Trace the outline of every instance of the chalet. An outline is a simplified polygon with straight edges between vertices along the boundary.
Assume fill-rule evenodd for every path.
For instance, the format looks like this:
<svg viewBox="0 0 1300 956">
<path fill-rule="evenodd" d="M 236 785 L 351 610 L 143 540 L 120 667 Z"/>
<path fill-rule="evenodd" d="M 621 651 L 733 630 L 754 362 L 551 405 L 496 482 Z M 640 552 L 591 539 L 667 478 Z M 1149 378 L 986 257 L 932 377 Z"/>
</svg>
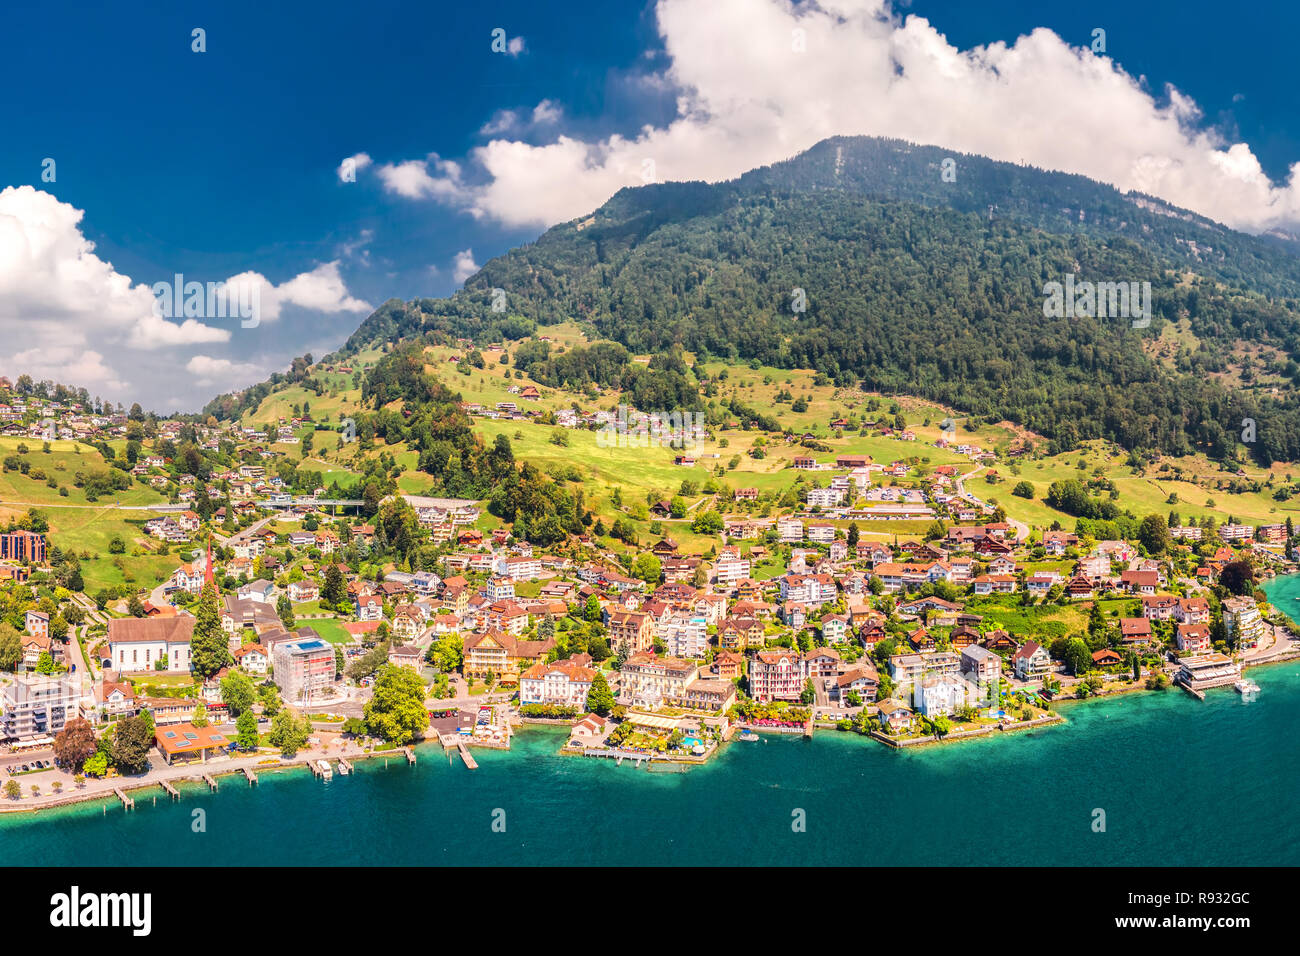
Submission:
<svg viewBox="0 0 1300 956">
<path fill-rule="evenodd" d="M 1153 635 L 1150 622 L 1147 618 L 1120 618 L 1120 625 L 1121 638 L 1126 645 L 1146 645 L 1152 643 Z"/>
<path fill-rule="evenodd" d="M 990 650 L 997 651 L 1013 651 L 1018 648 L 1018 644 L 1007 631 L 999 629 L 986 632 L 980 644 Z"/>
<path fill-rule="evenodd" d="M 1127 570 L 1121 573 L 1121 585 L 1130 593 L 1150 596 L 1154 596 L 1159 585 L 1159 575 L 1155 571 L 1135 570 Z"/>
<path fill-rule="evenodd" d="M 1054 557 L 1062 557 L 1069 548 L 1076 547 L 1078 543 L 1077 535 L 1061 531 L 1049 531 L 1043 533 L 1043 546 L 1046 553 Z"/>
<path fill-rule="evenodd" d="M 915 651 L 919 652 L 932 651 L 936 649 L 937 645 L 935 637 L 931 634 L 923 627 L 919 627 L 908 635 L 908 639 L 909 643 Z"/>
</svg>

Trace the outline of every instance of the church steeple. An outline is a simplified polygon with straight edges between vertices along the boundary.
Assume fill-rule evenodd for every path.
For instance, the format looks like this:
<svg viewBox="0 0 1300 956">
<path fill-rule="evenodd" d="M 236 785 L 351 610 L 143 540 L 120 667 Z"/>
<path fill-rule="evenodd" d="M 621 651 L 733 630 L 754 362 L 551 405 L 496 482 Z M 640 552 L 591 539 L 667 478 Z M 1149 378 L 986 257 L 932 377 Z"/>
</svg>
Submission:
<svg viewBox="0 0 1300 956">
<path fill-rule="evenodd" d="M 206 554 L 204 577 L 205 585 L 212 584 L 215 591 L 215 584 L 213 567 L 211 529 L 209 531 Z"/>
</svg>

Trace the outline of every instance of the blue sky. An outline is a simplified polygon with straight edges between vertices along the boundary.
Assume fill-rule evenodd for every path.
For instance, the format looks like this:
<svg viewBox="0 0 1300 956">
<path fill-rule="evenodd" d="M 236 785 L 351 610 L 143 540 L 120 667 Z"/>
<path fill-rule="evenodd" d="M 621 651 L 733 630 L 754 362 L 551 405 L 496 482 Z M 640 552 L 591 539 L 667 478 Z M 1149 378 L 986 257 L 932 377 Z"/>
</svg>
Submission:
<svg viewBox="0 0 1300 956">
<path fill-rule="evenodd" d="M 305 351 L 319 356 L 340 344 L 373 307 L 389 297 L 444 296 L 459 286 L 467 269 L 538 235 L 549 224 L 582 215 L 620 187 L 654 179 L 727 178 L 838 133 L 881 133 L 1085 173 L 1126 188 L 1142 188 L 1250 231 L 1297 226 L 1300 201 L 1288 181 L 1290 164 L 1300 159 L 1300 124 L 1284 65 L 1300 15 L 1287 8 L 1223 8 L 1170 2 L 1065 4 L 920 0 L 879 11 L 880 0 L 654 0 L 649 3 L 317 3 L 48 3 L 9 9 L 0 39 L 0 191 L 0 216 L 0 322 L 10 346 L 0 371 L 53 378 L 163 411 L 195 409 L 213 394 L 251 384 Z M 176 274 L 206 282 L 254 272 L 273 306 L 255 328 L 202 317 L 185 325 L 143 319 L 138 289 Z M 340 181 L 340 162 L 359 156 L 356 182 Z M 1106 30 L 1105 57 L 1088 51 L 1096 27 Z M 507 53 L 491 50 L 496 28 L 506 31 Z M 206 52 L 191 50 L 195 27 L 205 30 Z M 54 182 L 41 179 L 45 159 L 55 161 Z"/>
</svg>

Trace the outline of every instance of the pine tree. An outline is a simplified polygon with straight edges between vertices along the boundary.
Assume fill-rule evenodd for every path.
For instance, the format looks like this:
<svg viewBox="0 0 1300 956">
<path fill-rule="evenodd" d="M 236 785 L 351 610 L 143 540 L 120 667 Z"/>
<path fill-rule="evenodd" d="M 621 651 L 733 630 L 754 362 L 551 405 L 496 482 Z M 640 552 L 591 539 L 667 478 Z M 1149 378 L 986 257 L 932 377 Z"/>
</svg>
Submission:
<svg viewBox="0 0 1300 956">
<path fill-rule="evenodd" d="M 346 599 L 346 585 L 342 573 L 337 564 L 330 564 L 326 570 L 324 584 L 321 597 L 333 604 L 338 604 Z"/>
<path fill-rule="evenodd" d="M 195 676 L 204 681 L 233 661 L 228 649 L 226 635 L 222 629 L 215 587 L 212 583 L 206 583 L 201 593 L 196 611 L 196 618 L 191 639 L 191 666 Z"/>
</svg>

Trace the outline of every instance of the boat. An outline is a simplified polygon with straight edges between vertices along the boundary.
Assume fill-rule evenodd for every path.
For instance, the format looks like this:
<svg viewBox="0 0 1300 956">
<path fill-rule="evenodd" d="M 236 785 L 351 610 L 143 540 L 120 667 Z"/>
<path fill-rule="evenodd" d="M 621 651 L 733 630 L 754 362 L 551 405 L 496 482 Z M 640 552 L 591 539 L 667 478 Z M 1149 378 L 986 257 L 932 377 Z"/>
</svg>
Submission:
<svg viewBox="0 0 1300 956">
<path fill-rule="evenodd" d="M 750 731 L 744 731 L 737 736 L 737 741 L 754 742 L 760 739 L 759 735 Z"/>
<path fill-rule="evenodd" d="M 323 778 L 328 779 L 332 779 L 332 768 L 327 760 L 322 759 L 317 761 L 317 765 Z"/>
<path fill-rule="evenodd" d="M 1259 685 L 1251 679 L 1243 678 L 1234 683 L 1233 688 L 1243 695 L 1252 695 L 1257 694 L 1260 690 Z"/>
</svg>

